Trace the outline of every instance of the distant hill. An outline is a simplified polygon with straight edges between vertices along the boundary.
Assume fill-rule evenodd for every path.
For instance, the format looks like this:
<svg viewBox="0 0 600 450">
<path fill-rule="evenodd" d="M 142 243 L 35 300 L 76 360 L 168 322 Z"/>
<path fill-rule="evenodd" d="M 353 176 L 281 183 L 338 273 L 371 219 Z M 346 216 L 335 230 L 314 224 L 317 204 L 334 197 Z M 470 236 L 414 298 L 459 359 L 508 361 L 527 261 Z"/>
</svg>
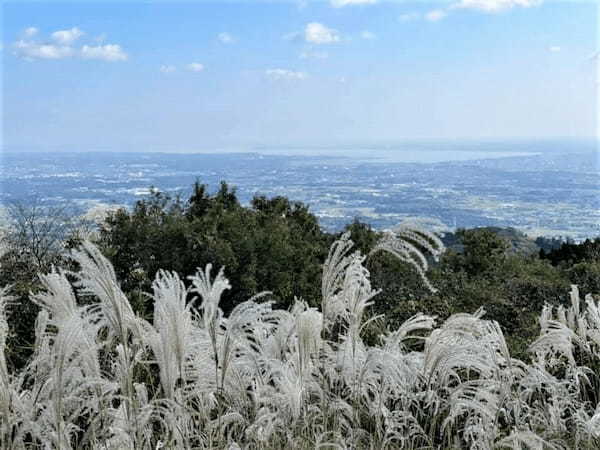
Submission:
<svg viewBox="0 0 600 450">
<path fill-rule="evenodd" d="M 478 229 L 491 231 L 506 240 L 510 244 L 509 251 L 511 253 L 518 254 L 524 256 L 538 254 L 541 248 L 548 249 L 543 245 L 547 240 L 534 239 L 528 236 L 523 232 L 511 227 L 506 228 L 490 226 L 492 227 L 476 227 Z M 455 233 L 449 232 L 443 235 L 442 240 L 446 247 L 459 253 L 463 253 L 463 246 L 460 237 Z M 562 240 L 553 239 L 552 242 L 556 241 L 561 242 L 556 246 L 560 246 Z"/>
</svg>

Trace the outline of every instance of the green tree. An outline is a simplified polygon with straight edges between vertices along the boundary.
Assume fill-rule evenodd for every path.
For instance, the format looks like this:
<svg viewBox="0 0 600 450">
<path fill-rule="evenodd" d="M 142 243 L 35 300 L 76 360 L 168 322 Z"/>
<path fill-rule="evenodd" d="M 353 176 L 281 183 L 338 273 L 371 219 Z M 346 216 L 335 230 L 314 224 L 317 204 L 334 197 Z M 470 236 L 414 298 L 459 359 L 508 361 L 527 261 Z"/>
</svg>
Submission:
<svg viewBox="0 0 600 450">
<path fill-rule="evenodd" d="M 136 299 L 135 293 L 148 288 L 158 269 L 174 270 L 184 277 L 193 274 L 197 269 L 211 263 L 216 267 L 225 267 L 225 273 L 233 287 L 223 297 L 222 307 L 227 312 L 237 304 L 262 291 L 270 290 L 280 307 L 287 307 L 295 297 L 301 297 L 314 304 L 318 299 L 320 270 L 333 237 L 320 229 L 317 219 L 303 203 L 290 201 L 283 197 L 268 198 L 261 196 L 254 197 L 249 207 L 241 206 L 234 189 L 223 182 L 215 194 L 210 194 L 206 185 L 196 183 L 189 199 L 186 203 L 157 191 L 147 199 L 139 201 L 131 212 L 121 210 L 111 215 L 102 231 L 101 242 L 126 290 Z M 149 313 L 141 303 L 135 307 Z"/>
</svg>

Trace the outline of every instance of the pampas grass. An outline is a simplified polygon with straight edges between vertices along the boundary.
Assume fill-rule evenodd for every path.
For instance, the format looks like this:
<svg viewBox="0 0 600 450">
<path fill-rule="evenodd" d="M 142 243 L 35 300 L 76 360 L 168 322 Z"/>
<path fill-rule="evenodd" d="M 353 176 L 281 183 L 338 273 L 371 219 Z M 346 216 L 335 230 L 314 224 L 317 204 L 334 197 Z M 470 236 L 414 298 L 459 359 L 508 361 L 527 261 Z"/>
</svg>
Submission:
<svg viewBox="0 0 600 450">
<path fill-rule="evenodd" d="M 499 324 L 485 319 L 485 310 L 454 315 L 436 326 L 436 318 L 420 314 L 380 336 L 378 345 L 369 345 L 362 339 L 371 304 L 377 293 L 371 286 L 363 255 L 352 251 L 352 243 L 346 234 L 333 245 L 323 269 L 321 308 L 312 308 L 301 298 L 287 311 L 273 310 L 267 292 L 241 303 L 226 318 L 219 306 L 222 293 L 231 286 L 221 270 L 214 275 L 210 265 L 190 277 L 189 288 L 176 273 L 159 271 L 148 296 L 155 306 L 151 323 L 134 314 L 108 260 L 88 241 L 71 255 L 79 270 L 69 273 L 58 270 L 39 276 L 44 290 L 30 297 L 41 309 L 36 326 L 35 354 L 21 373 L 8 373 L 4 356 L 7 332 L 6 309 L 10 307 L 9 288 L 0 289 L 0 435 L 2 449 L 212 449 L 307 448 L 498 449 L 594 449 L 600 447 L 600 305 L 590 294 L 582 301 L 575 285 L 571 291 L 569 308 L 545 308 L 540 317 L 540 336 L 531 346 L 531 363 L 512 359 Z M 413 265 L 426 281 L 427 261 L 420 248 L 437 257 L 443 248 L 435 236 L 408 227 L 386 235 L 375 251 L 386 251 Z M 77 299 L 86 296 L 85 306 Z"/>
</svg>

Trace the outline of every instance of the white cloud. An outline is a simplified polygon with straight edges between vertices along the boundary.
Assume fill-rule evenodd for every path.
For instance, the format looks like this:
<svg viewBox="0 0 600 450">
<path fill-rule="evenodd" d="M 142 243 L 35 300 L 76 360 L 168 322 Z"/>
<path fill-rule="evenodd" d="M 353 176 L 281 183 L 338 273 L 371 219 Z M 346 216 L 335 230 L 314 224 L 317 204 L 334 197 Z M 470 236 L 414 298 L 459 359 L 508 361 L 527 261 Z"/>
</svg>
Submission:
<svg viewBox="0 0 600 450">
<path fill-rule="evenodd" d="M 361 38 L 362 38 L 366 40 L 371 40 L 376 39 L 377 35 L 372 32 L 365 30 L 360 33 Z"/>
<path fill-rule="evenodd" d="M 290 81 L 299 80 L 303 80 L 308 77 L 307 73 L 298 71 L 294 71 L 285 69 L 269 69 L 265 71 L 265 74 L 269 79 L 277 81 L 282 80 Z"/>
<path fill-rule="evenodd" d="M 311 43 L 318 44 L 326 44 L 338 42 L 340 41 L 340 37 L 338 32 L 334 29 L 329 28 L 324 25 L 316 22 L 312 22 L 306 25 L 304 36 L 306 41 Z"/>
<path fill-rule="evenodd" d="M 420 19 L 421 15 L 415 12 L 410 12 L 412 13 L 406 13 L 399 16 L 399 21 L 404 23 Z"/>
<path fill-rule="evenodd" d="M 66 58 L 71 56 L 75 53 L 72 48 L 67 46 L 60 46 L 49 44 L 41 44 L 28 41 L 20 40 L 14 43 L 15 54 L 18 56 L 28 60 L 41 59 L 52 59 L 56 60 Z"/>
<path fill-rule="evenodd" d="M 373 4 L 377 2 L 377 0 L 331 0 L 330 2 L 332 6 L 338 8 L 350 5 L 367 4 Z"/>
<path fill-rule="evenodd" d="M 31 61 L 37 59 L 57 60 L 72 57 L 76 57 L 84 59 L 95 59 L 107 61 L 123 61 L 128 59 L 127 55 L 123 50 L 120 45 L 114 44 L 100 45 L 96 46 L 84 45 L 78 50 L 72 44 L 85 34 L 83 31 L 76 27 L 69 29 L 56 31 L 50 34 L 50 38 L 55 42 L 42 42 L 32 39 L 40 32 L 34 27 L 30 27 L 24 30 L 22 34 L 28 37 L 17 41 L 12 44 L 15 55 L 24 59 Z"/>
<path fill-rule="evenodd" d="M 204 70 L 204 65 L 200 63 L 195 62 L 187 65 L 188 70 L 195 72 L 200 72 Z"/>
<path fill-rule="evenodd" d="M 60 30 L 52 33 L 51 35 L 52 39 L 60 44 L 67 45 L 71 44 L 84 34 L 81 30 L 76 27 L 74 27 L 68 30 Z"/>
<path fill-rule="evenodd" d="M 543 0 L 460 0 L 460 2 L 453 5 L 453 8 L 460 8 L 475 9 L 491 13 L 497 12 L 513 8 L 514 7 L 528 7 L 537 6 L 541 4 Z"/>
<path fill-rule="evenodd" d="M 235 39 L 230 33 L 226 32 L 220 32 L 217 37 L 220 42 L 226 44 L 230 44 L 235 42 Z"/>
<path fill-rule="evenodd" d="M 172 65 L 161 65 L 159 70 L 163 73 L 171 73 L 176 71 L 176 67 Z"/>
<path fill-rule="evenodd" d="M 28 37 L 32 37 L 36 35 L 37 34 L 39 30 L 35 27 L 27 27 L 23 32 L 24 36 Z"/>
<path fill-rule="evenodd" d="M 95 59 L 113 62 L 116 61 L 124 61 L 128 59 L 128 55 L 123 51 L 120 45 L 116 44 L 105 44 L 107 45 L 90 46 L 84 45 L 81 50 L 81 56 L 85 59 Z"/>
<path fill-rule="evenodd" d="M 561 47 L 559 46 L 550 46 L 548 50 L 551 52 L 556 53 L 561 51 Z"/>
<path fill-rule="evenodd" d="M 440 9 L 434 9 L 436 10 L 432 10 L 425 14 L 426 21 L 427 20 L 431 22 L 436 22 L 441 20 L 446 17 L 447 13 L 444 11 Z"/>
<path fill-rule="evenodd" d="M 329 55 L 327 52 L 319 51 L 306 50 L 302 52 L 299 54 L 300 59 L 327 59 Z"/>
</svg>

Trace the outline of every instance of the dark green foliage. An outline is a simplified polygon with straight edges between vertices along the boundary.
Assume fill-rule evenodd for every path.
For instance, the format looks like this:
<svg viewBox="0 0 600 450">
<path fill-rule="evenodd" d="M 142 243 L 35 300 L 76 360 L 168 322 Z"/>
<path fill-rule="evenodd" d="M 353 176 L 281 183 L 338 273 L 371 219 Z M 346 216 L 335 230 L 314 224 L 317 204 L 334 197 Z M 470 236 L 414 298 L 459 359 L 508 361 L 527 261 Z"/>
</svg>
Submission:
<svg viewBox="0 0 600 450">
<path fill-rule="evenodd" d="M 8 285 L 12 286 L 10 294 L 14 297 L 8 310 L 9 335 L 7 341 L 7 361 L 10 368 L 20 368 L 24 366 L 32 352 L 34 340 L 34 322 L 40 309 L 28 299 L 29 293 L 38 289 L 37 274 L 32 270 L 34 266 L 28 263 L 27 258 L 13 250 L 3 255 L 0 259 L 0 281 L 2 286 Z"/>
<path fill-rule="evenodd" d="M 331 244 L 339 235 L 324 232 L 306 205 L 280 197 L 255 196 L 248 207 L 241 205 L 233 188 L 223 182 L 215 193 L 210 193 L 206 185 L 196 183 L 187 201 L 153 190 L 150 196 L 140 201 L 129 211 L 122 209 L 111 214 L 101 230 L 98 244 L 114 266 L 117 276 L 135 311 L 147 318 L 151 316 L 150 301 L 144 293 L 151 290 L 152 280 L 159 269 L 177 271 L 183 279 L 210 262 L 216 268 L 225 267 L 225 274 L 233 287 L 223 295 L 221 306 L 226 313 L 239 303 L 262 291 L 271 291 L 277 307 L 288 308 L 296 296 L 314 305 L 320 304 L 321 270 Z M 526 357 L 526 348 L 539 333 L 538 318 L 543 305 L 566 302 L 570 284 L 578 284 L 582 293 L 600 294 L 600 238 L 580 244 L 566 243 L 549 253 L 532 251 L 533 242 L 516 230 L 487 227 L 449 233 L 442 238 L 448 248 L 439 262 L 433 263 L 428 276 L 438 292 L 430 293 L 413 267 L 384 252 L 373 253 L 365 262 L 374 288 L 380 290 L 368 312 L 373 315 L 385 315 L 384 319 L 372 323 L 365 333 L 375 336 L 385 327 L 393 328 L 419 312 L 438 316 L 440 321 L 457 312 L 473 312 L 484 306 L 487 318 L 499 321 L 515 357 Z M 52 263 L 65 266 L 66 262 L 58 254 L 41 267 L 32 260 L 27 249 L 16 246 L 0 258 L 0 285 L 12 284 L 15 303 L 10 311 L 9 361 L 18 368 L 28 358 L 37 308 L 27 299 L 29 292 L 39 288 L 37 272 L 48 272 Z M 356 250 L 367 256 L 379 240 L 380 233 L 356 219 L 344 229 L 350 232 Z M 77 244 L 77 237 L 66 240 L 66 248 Z"/>
<path fill-rule="evenodd" d="M 209 194 L 206 186 L 196 183 L 189 201 L 185 205 L 178 199 L 156 192 L 148 199 L 138 202 L 132 212 L 121 210 L 110 216 L 101 234 L 101 245 L 113 264 L 126 292 L 140 292 L 148 288 L 158 269 L 173 270 L 185 277 L 195 273 L 197 269 L 211 263 L 216 267 L 225 267 L 225 273 L 233 287 L 223 296 L 222 307 L 227 312 L 235 305 L 264 290 L 270 290 L 281 307 L 288 307 L 296 296 L 314 302 L 319 296 L 319 284 L 315 282 L 319 277 L 322 264 L 326 256 L 332 237 L 320 229 L 316 218 L 305 205 L 280 197 L 271 198 L 255 197 L 248 208 L 239 203 L 234 189 L 223 183 L 215 194 Z"/>
<path fill-rule="evenodd" d="M 556 249 L 560 248 L 564 243 L 572 242 L 568 239 L 566 240 L 561 237 L 552 237 L 550 238 L 541 236 L 536 238 L 534 242 L 539 249 L 541 255 L 542 250 L 544 252 L 549 252 Z"/>
<path fill-rule="evenodd" d="M 600 238 L 596 238 L 595 240 L 587 239 L 582 244 L 577 244 L 570 242 L 565 243 L 558 248 L 548 252 L 540 251 L 540 257 L 543 259 L 548 259 L 553 265 L 568 264 L 576 264 L 582 262 L 600 262 Z"/>
<path fill-rule="evenodd" d="M 457 234 L 463 247 L 463 251 L 459 253 L 450 251 L 446 258 L 446 262 L 455 272 L 462 271 L 466 272 L 472 277 L 488 275 L 490 269 L 503 261 L 506 257 L 509 246 L 508 242 L 492 231 L 487 229 L 476 229 L 472 230 L 459 230 Z"/>
<path fill-rule="evenodd" d="M 578 285 L 581 292 L 590 293 L 600 295 L 600 260 L 585 262 L 578 263 L 566 269 L 565 271 L 571 283 Z"/>
</svg>

